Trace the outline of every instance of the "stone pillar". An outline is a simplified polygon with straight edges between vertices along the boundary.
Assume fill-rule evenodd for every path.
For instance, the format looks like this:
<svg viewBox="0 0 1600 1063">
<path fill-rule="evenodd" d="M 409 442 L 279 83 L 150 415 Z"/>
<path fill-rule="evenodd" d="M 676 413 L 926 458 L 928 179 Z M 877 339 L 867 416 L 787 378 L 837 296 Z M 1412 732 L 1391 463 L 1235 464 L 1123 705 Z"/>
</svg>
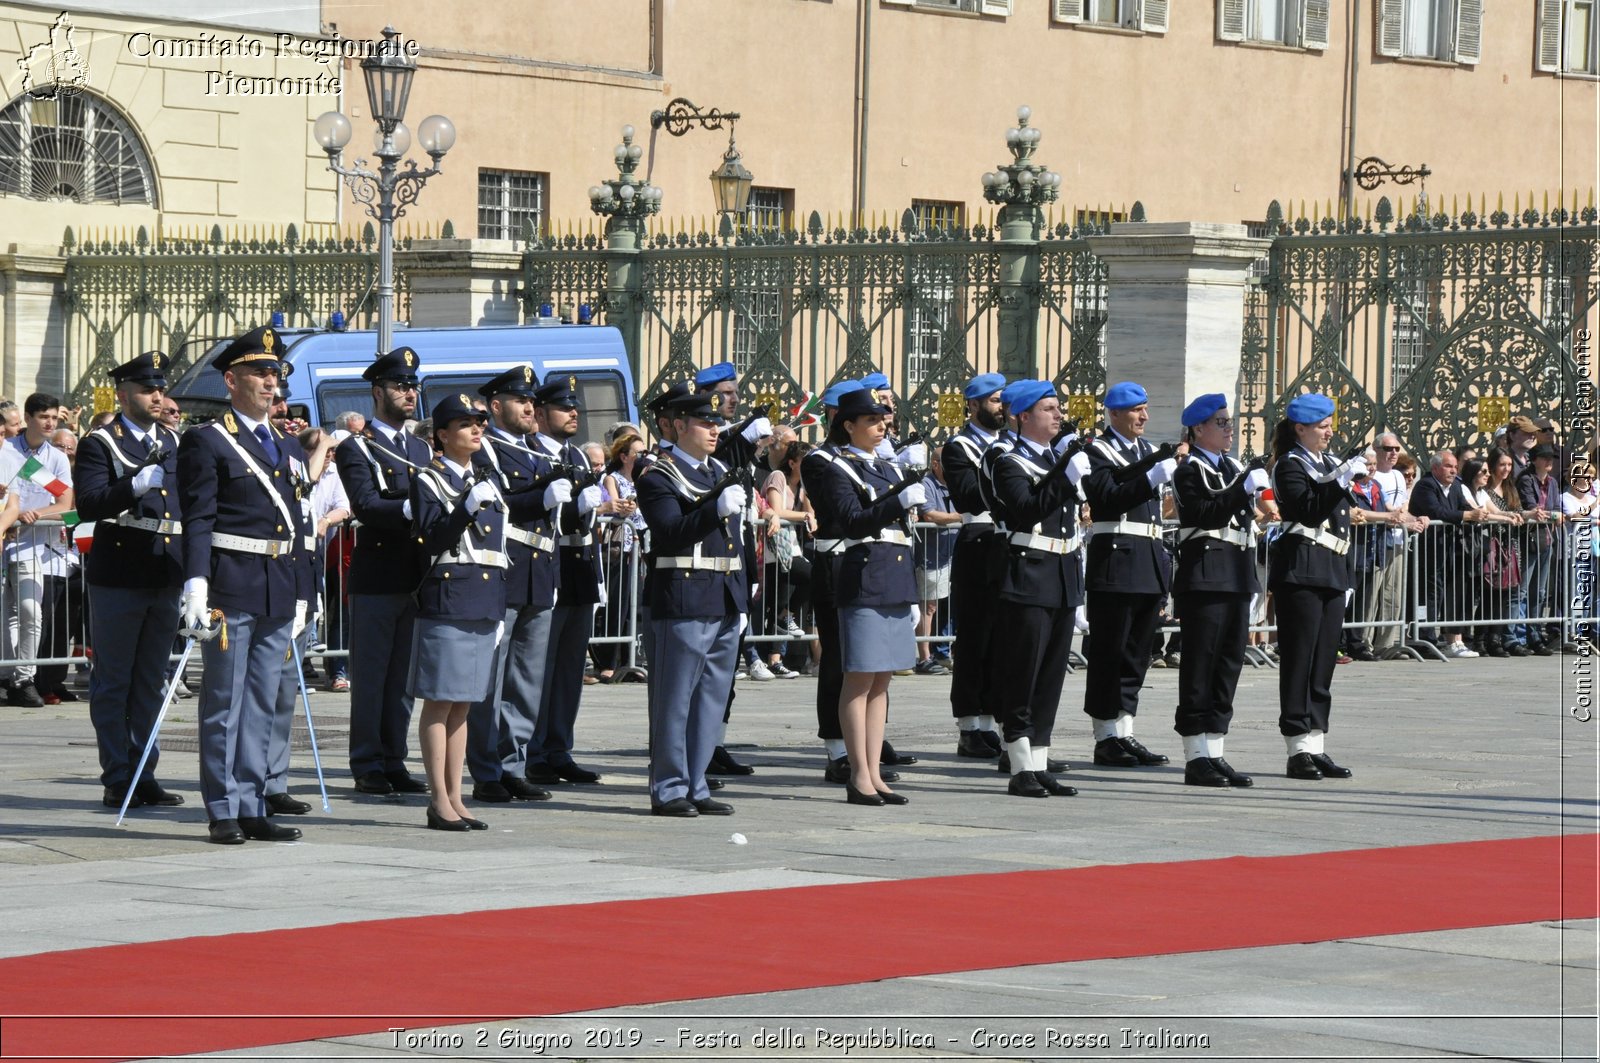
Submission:
<svg viewBox="0 0 1600 1063">
<path fill-rule="evenodd" d="M 77 383 L 66 364 L 66 319 L 62 301 L 65 261 L 58 247 L 12 245 L 0 255 L 0 343 L 4 358 L 0 360 L 0 393 L 19 402 L 30 392 L 41 390 L 66 396 Z M 86 365 L 92 350 L 82 357 Z"/>
<path fill-rule="evenodd" d="M 409 250 L 396 252 L 397 265 L 407 276 L 410 290 L 410 327 L 514 325 L 522 323 L 521 307 L 517 294 L 521 280 L 522 257 L 517 241 L 503 240 L 434 239 L 413 241 Z"/>
<path fill-rule="evenodd" d="M 1221 392 L 1230 396 L 1230 409 L 1237 415 L 1239 407 L 1241 351 L 1245 309 L 1244 288 L 1251 264 L 1269 252 L 1271 240 L 1248 237 L 1243 225 L 1208 223 L 1138 223 L 1113 223 L 1108 235 L 1087 238 L 1092 250 L 1105 261 L 1109 274 L 1107 310 L 1107 385 L 1128 379 L 1142 384 L 1150 395 L 1151 420 L 1146 436 L 1153 441 L 1176 440 L 1181 430 L 1180 413 L 1188 402 L 1202 393 Z"/>
</svg>

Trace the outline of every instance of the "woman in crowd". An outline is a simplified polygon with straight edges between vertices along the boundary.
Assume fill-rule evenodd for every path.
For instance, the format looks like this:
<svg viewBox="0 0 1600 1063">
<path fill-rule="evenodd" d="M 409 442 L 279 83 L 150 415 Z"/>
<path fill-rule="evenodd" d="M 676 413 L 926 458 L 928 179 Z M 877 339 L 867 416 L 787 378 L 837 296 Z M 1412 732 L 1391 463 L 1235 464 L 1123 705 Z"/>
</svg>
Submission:
<svg viewBox="0 0 1600 1063">
<path fill-rule="evenodd" d="M 1494 545 L 1485 544 L 1492 550 L 1493 573 L 1486 570 L 1485 607 L 1491 617 L 1502 621 L 1526 617 L 1526 602 L 1521 580 L 1522 567 L 1526 556 L 1524 531 L 1493 528 Z M 1513 518 L 1503 523 L 1522 525 L 1533 513 L 1524 509 L 1515 481 L 1515 462 L 1510 450 L 1497 446 L 1490 449 L 1485 460 L 1489 476 L 1483 492 L 1494 510 Z M 1517 625 L 1502 624 L 1498 629 L 1500 642 L 1487 644 L 1491 656 L 1529 656 L 1531 652 L 1519 634 Z"/>
<path fill-rule="evenodd" d="M 1465 619 L 1474 621 L 1470 648 L 1482 654 L 1507 657 L 1502 629 L 1496 624 L 1507 619 L 1508 596 L 1503 584 L 1504 560 L 1511 546 L 1500 525 L 1521 523 L 1520 515 L 1507 509 L 1500 497 L 1492 488 L 1495 451 L 1491 450 L 1484 460 L 1471 460 L 1464 463 L 1459 476 L 1469 500 L 1480 515 L 1475 521 L 1478 527 L 1462 530 L 1467 537 L 1463 572 Z M 1504 455 L 1505 476 L 1510 473 L 1510 455 Z"/>
<path fill-rule="evenodd" d="M 906 517 L 912 509 L 926 501 L 924 488 L 918 483 L 895 490 L 900 480 L 891 466 L 874 456 L 885 436 L 889 408 L 878 402 L 872 391 L 863 389 L 842 395 L 827 437 L 838 458 L 819 467 L 815 484 L 808 481 L 820 525 L 839 530 L 841 542 L 818 541 L 821 548 L 835 547 L 834 588 L 843 676 L 839 713 L 850 770 L 846 791 L 849 803 L 866 805 L 905 804 L 908 799 L 889 790 L 880 771 L 891 674 L 915 664 L 913 604 L 917 597 Z"/>
<path fill-rule="evenodd" d="M 611 442 L 601 484 L 605 501 L 597 511 L 608 518 L 603 524 L 606 553 L 604 563 L 608 599 L 600 613 L 595 634 L 599 637 L 617 637 L 628 633 L 635 606 L 634 588 L 628 579 L 645 525 L 635 497 L 634 478 L 638 459 L 647 448 L 638 433 L 623 429 Z M 625 666 L 628 648 L 621 642 L 606 642 L 591 647 L 598 680 L 602 683 L 611 683 L 617 669 Z"/>
<path fill-rule="evenodd" d="M 780 465 L 769 474 L 761 490 L 769 513 L 780 522 L 778 530 L 766 539 L 763 573 L 765 626 L 768 631 L 794 639 L 804 638 L 805 632 L 797 623 L 797 613 L 809 600 L 811 562 L 803 555 L 800 544 L 800 532 L 815 532 L 815 518 L 796 496 L 800 486 L 800 463 L 812 450 L 808 444 L 794 440 L 785 447 Z M 799 675 L 783 663 L 785 643 L 774 643 L 768 659 L 768 669 L 776 678 L 787 678 Z"/>
</svg>

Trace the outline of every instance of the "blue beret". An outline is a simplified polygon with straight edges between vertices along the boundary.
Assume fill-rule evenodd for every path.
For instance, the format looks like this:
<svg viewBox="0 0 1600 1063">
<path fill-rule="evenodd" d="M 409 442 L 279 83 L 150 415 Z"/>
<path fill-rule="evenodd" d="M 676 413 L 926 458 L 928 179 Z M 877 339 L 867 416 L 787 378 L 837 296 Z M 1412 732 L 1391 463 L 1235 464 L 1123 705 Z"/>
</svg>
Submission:
<svg viewBox="0 0 1600 1063">
<path fill-rule="evenodd" d="M 1006 378 L 1001 373 L 987 373 L 976 376 L 968 382 L 964 389 L 964 398 L 969 399 L 980 399 L 1006 388 Z"/>
<path fill-rule="evenodd" d="M 1123 381 L 1112 385 L 1107 391 L 1104 402 L 1105 408 L 1117 410 L 1135 407 L 1149 402 L 1145 388 L 1135 382 Z"/>
<path fill-rule="evenodd" d="M 736 371 L 732 362 L 725 361 L 713 365 L 697 372 L 695 378 L 695 386 L 702 389 L 710 388 L 723 381 L 730 381 L 736 379 Z"/>
<path fill-rule="evenodd" d="M 1056 392 L 1052 383 L 1038 380 L 1019 380 L 1007 386 L 1002 392 L 1002 398 L 1013 415 L 1027 411 L 1044 398 L 1052 395 Z"/>
<path fill-rule="evenodd" d="M 1286 418 L 1293 423 L 1308 424 L 1315 424 L 1333 415 L 1335 411 L 1335 404 L 1331 398 L 1318 393 L 1306 393 L 1298 396 L 1289 402 L 1285 411 Z"/>
<path fill-rule="evenodd" d="M 1193 427 L 1206 421 L 1218 411 L 1228 406 L 1228 397 L 1221 393 L 1209 393 L 1201 396 L 1189 404 L 1182 413 L 1181 422 L 1184 427 Z"/>
<path fill-rule="evenodd" d="M 874 372 L 866 375 L 860 380 L 862 386 L 869 389 L 883 389 L 891 387 L 888 377 L 883 372 Z"/>
<path fill-rule="evenodd" d="M 834 384 L 825 390 L 822 397 L 824 406 L 836 408 L 839 406 L 841 397 L 851 392 L 862 390 L 864 386 L 860 381 L 852 380 L 845 380 Z"/>
</svg>

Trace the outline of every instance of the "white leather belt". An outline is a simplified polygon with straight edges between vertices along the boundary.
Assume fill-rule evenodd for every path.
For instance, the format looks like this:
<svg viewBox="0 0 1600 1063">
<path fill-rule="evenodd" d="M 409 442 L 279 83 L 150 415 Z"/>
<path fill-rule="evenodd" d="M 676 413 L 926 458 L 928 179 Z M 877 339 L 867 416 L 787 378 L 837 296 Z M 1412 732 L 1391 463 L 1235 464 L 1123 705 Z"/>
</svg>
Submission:
<svg viewBox="0 0 1600 1063">
<path fill-rule="evenodd" d="M 506 538 L 530 547 L 536 551 L 552 552 L 557 544 L 554 539 L 508 525 L 505 528 Z"/>
<path fill-rule="evenodd" d="M 994 522 L 991 514 L 987 512 L 976 514 L 972 514 L 962 513 L 960 516 L 962 525 L 973 524 L 993 524 Z"/>
<path fill-rule="evenodd" d="M 509 560 L 506 554 L 498 551 L 486 550 L 474 550 L 470 556 L 456 553 L 448 553 L 441 555 L 439 562 L 447 564 L 476 565 L 487 567 L 502 568 L 509 568 Z"/>
<path fill-rule="evenodd" d="M 303 537 L 304 549 L 309 553 L 315 553 L 318 545 L 318 539 L 314 534 Z"/>
<path fill-rule="evenodd" d="M 295 540 L 275 540 L 261 539 L 223 533 L 213 533 L 211 539 L 214 548 L 275 558 L 289 555 L 295 548 Z"/>
<path fill-rule="evenodd" d="M 666 555 L 655 558 L 655 567 L 662 569 L 679 569 L 711 571 L 728 573 L 740 571 L 742 567 L 742 559 L 738 557 L 698 557 L 674 555 Z"/>
<path fill-rule="evenodd" d="M 1249 549 L 1253 544 L 1253 537 L 1250 531 L 1231 527 L 1222 529 L 1203 529 L 1190 527 L 1180 529 L 1177 540 L 1180 545 L 1193 539 L 1204 538 L 1211 538 L 1220 540 L 1244 549 Z"/>
<path fill-rule="evenodd" d="M 566 547 L 584 547 L 592 544 L 593 538 L 591 534 L 587 533 L 581 534 L 572 534 L 561 536 L 559 540 L 559 545 Z"/>
<path fill-rule="evenodd" d="M 1114 521 L 1096 521 L 1091 524 L 1091 531 L 1096 534 L 1117 534 L 1134 536 L 1157 540 L 1163 538 L 1163 527 L 1159 524 L 1129 521 L 1124 518 Z"/>
<path fill-rule="evenodd" d="M 1283 533 L 1300 536 L 1341 556 L 1348 554 L 1351 544 L 1350 540 L 1342 538 L 1320 528 L 1310 527 L 1295 523 L 1284 524 Z"/>
<path fill-rule="evenodd" d="M 911 537 L 902 531 L 886 529 L 874 536 L 857 539 L 819 539 L 815 541 L 817 549 L 829 554 L 842 552 L 856 545 L 875 543 L 879 542 L 905 546 L 910 546 Z"/>
<path fill-rule="evenodd" d="M 176 535 L 182 533 L 182 521 L 160 519 L 151 517 L 137 518 L 125 513 L 115 518 L 110 522 L 120 526 L 149 532 L 160 535 Z"/>
<path fill-rule="evenodd" d="M 1081 540 L 1076 536 L 1066 539 L 1025 532 L 1018 532 L 1009 534 L 1009 542 L 1016 546 L 1059 555 L 1066 555 L 1078 549 Z"/>
</svg>

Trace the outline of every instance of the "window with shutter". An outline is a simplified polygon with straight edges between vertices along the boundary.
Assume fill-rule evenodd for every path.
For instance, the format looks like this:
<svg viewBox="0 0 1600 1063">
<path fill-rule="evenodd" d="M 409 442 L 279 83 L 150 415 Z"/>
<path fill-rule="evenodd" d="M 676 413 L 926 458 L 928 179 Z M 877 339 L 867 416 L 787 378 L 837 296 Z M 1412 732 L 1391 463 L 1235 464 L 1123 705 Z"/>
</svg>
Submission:
<svg viewBox="0 0 1600 1063">
<path fill-rule="evenodd" d="M 1142 0 L 1139 9 L 1138 28 L 1145 32 L 1152 33 L 1165 33 L 1168 28 L 1168 18 L 1169 0 Z"/>
<path fill-rule="evenodd" d="M 1083 19 L 1084 0 L 1052 0 L 1052 17 L 1054 21 L 1065 23 L 1081 23 Z"/>
<path fill-rule="evenodd" d="M 1482 0 L 1457 0 L 1454 35 L 1453 59 L 1459 63 L 1471 65 L 1479 62 L 1481 46 Z"/>
<path fill-rule="evenodd" d="M 1596 8 L 1600 6 L 1600 0 L 1540 0 L 1537 13 L 1536 52 L 1536 69 L 1543 72 L 1591 75 L 1600 74 L 1600 28 L 1597 24 Z"/>
<path fill-rule="evenodd" d="M 1246 12 L 1247 0 L 1217 0 L 1217 36 L 1219 40 L 1232 41 L 1241 41 L 1246 39 Z"/>
<path fill-rule="evenodd" d="M 982 0 L 981 7 L 981 12 L 986 15 L 1003 16 L 1009 16 L 1011 12 L 1011 0 Z"/>
<path fill-rule="evenodd" d="M 1379 55 L 1397 57 L 1404 55 L 1404 0 L 1379 0 L 1375 6 L 1375 15 L 1377 23 L 1375 34 L 1375 44 Z"/>
<path fill-rule="evenodd" d="M 1300 44 L 1310 50 L 1325 50 L 1329 47 L 1330 13 L 1330 0 L 1302 0 L 1300 27 Z"/>
<path fill-rule="evenodd" d="M 1561 68 L 1562 55 L 1561 42 L 1562 19 L 1564 0 L 1539 0 L 1537 13 L 1536 58 L 1536 68 L 1543 72 L 1558 72 Z"/>
</svg>

